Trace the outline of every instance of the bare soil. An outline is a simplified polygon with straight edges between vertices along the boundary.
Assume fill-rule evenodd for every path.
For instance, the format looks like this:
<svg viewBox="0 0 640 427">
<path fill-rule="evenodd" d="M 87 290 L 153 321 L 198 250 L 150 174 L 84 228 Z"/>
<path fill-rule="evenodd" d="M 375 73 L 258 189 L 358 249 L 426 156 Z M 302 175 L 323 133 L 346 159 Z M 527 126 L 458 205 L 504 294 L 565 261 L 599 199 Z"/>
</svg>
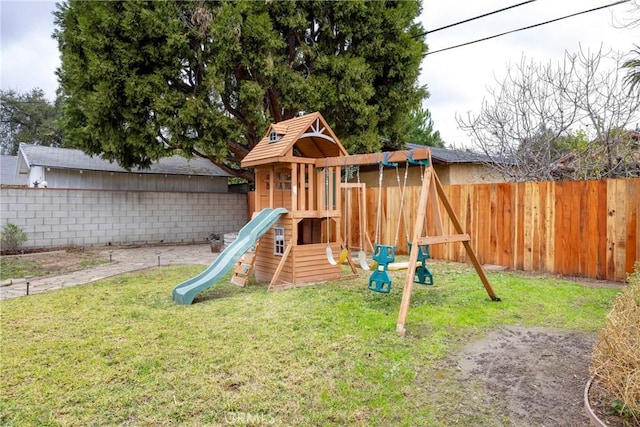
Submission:
<svg viewBox="0 0 640 427">
<path fill-rule="evenodd" d="M 7 261 L 14 260 L 28 263 L 28 271 L 30 276 L 41 276 L 58 275 L 93 267 L 108 262 L 108 257 L 101 253 L 100 249 L 67 248 L 53 251 L 30 251 L 23 254 L 2 254 L 1 258 Z"/>
<path fill-rule="evenodd" d="M 466 380 L 480 381 L 484 386 L 484 398 L 489 402 L 497 402 L 503 413 L 509 417 L 515 426 L 589 426 L 590 422 L 584 409 L 583 395 L 585 386 L 589 378 L 588 369 L 592 347 L 597 335 L 540 328 L 527 328 L 518 326 L 499 329 L 480 340 L 467 345 L 461 353 L 458 362 L 462 378 Z"/>
</svg>

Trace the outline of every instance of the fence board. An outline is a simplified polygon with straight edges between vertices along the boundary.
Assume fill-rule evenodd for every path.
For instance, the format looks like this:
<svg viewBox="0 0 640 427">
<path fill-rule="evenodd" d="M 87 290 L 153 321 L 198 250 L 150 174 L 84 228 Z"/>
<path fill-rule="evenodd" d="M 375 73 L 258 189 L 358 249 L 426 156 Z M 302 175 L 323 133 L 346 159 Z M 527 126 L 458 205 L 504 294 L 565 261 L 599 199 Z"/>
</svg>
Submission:
<svg viewBox="0 0 640 427">
<path fill-rule="evenodd" d="M 601 279 L 624 281 L 640 254 L 640 178 L 596 181 L 511 183 L 444 186 L 444 190 L 466 233 L 471 236 L 471 244 L 482 264 L 495 264 L 518 270 L 539 271 Z M 382 227 L 380 239 L 392 243 L 400 212 L 400 189 L 382 188 Z M 431 253 L 434 259 L 468 262 L 464 247 L 460 244 L 433 245 Z M 405 198 L 405 211 L 411 237 L 415 220 L 419 187 L 407 187 Z M 375 231 L 378 188 L 369 188 L 368 193 L 369 234 L 373 236 Z M 401 225 L 397 254 L 407 254 L 404 225 Z M 444 234 L 455 234 L 446 214 L 441 206 Z M 429 208 L 426 217 L 428 234 L 433 235 L 435 228 Z"/>
</svg>

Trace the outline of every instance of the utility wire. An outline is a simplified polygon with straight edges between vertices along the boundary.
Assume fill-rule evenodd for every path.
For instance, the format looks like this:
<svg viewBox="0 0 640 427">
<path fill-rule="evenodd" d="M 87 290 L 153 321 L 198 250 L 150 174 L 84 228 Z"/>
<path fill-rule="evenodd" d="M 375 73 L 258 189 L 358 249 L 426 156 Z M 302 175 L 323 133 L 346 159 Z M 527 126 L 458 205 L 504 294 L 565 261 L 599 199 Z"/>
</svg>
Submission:
<svg viewBox="0 0 640 427">
<path fill-rule="evenodd" d="M 461 47 L 492 39 L 513 33 L 534 28 L 537 27 L 569 18 L 588 13 L 625 3 L 631 0 L 619 0 L 619 1 L 606 5 L 575 13 L 547 21 L 516 29 L 483 38 L 468 42 L 444 48 L 436 50 L 431 52 L 427 52 L 424 56 L 428 56 L 437 53 Z"/>
<path fill-rule="evenodd" d="M 451 24 L 431 30 L 426 31 L 414 37 L 415 38 L 421 37 L 441 30 L 446 29 L 475 20 L 489 16 L 498 13 L 514 8 L 536 1 L 537 0 L 529 0 L 524 2 L 510 6 L 497 10 L 467 19 Z"/>
</svg>

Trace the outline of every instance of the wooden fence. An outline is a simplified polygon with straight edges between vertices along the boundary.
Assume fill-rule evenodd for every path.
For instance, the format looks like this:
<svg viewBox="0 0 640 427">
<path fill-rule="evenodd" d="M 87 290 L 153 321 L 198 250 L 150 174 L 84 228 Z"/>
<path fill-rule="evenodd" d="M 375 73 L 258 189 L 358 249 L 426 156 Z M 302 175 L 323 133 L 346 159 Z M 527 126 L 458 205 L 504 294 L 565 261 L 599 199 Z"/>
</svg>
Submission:
<svg viewBox="0 0 640 427">
<path fill-rule="evenodd" d="M 540 271 L 599 279 L 624 281 L 640 256 L 640 178 L 595 181 L 510 183 L 444 186 L 444 190 L 465 231 L 470 234 L 472 246 L 482 264 L 493 264 L 526 271 Z M 411 237 L 420 187 L 406 187 L 403 214 L 401 210 L 402 188 L 388 187 L 383 189 L 367 188 L 368 234 L 375 241 L 376 221 L 379 217 L 378 243 L 398 245 L 397 253 L 406 253 L 407 241 L 404 223 L 406 219 L 408 233 Z M 432 258 L 463 262 L 469 261 L 461 243 L 432 246 Z M 357 219 L 359 212 L 365 212 L 352 202 L 348 207 L 349 223 L 357 225 L 347 228 L 349 245 L 358 246 Z M 441 206 L 444 234 L 456 234 Z M 433 234 L 432 216 L 427 216 L 427 229 Z M 378 217 L 378 199 L 382 200 Z M 395 236 L 400 224 L 397 242 Z"/>
<path fill-rule="evenodd" d="M 596 181 L 506 183 L 444 186 L 444 190 L 465 232 L 471 236 L 471 243 L 481 264 L 499 265 L 517 270 L 546 272 L 605 280 L 625 281 L 628 273 L 632 272 L 635 261 L 640 259 L 640 178 Z M 346 209 L 343 234 L 351 248 L 360 248 L 360 216 L 366 212 L 368 237 L 372 243 L 396 244 L 398 254 L 407 254 L 407 235 L 411 238 L 416 216 L 420 186 L 406 187 L 403 204 L 401 187 L 366 188 L 366 206 L 361 206 L 357 189 L 343 190 L 343 205 Z M 431 246 L 432 258 L 461 262 L 469 262 L 461 242 Z M 456 234 L 441 205 L 444 234 Z M 427 215 L 427 231 L 434 235 L 432 216 Z M 380 213 L 378 216 L 378 200 L 380 200 Z"/>
</svg>

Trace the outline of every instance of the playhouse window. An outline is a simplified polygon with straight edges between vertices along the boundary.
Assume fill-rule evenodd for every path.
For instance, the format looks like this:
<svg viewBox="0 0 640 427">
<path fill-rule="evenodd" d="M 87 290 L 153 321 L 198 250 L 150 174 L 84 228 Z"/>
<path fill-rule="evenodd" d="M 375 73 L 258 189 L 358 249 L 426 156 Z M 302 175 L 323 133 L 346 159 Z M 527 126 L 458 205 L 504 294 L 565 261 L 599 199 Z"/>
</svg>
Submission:
<svg viewBox="0 0 640 427">
<path fill-rule="evenodd" d="M 269 135 L 269 142 L 275 142 L 279 140 L 280 139 L 280 135 L 279 135 L 273 130 L 272 130 Z"/>
<path fill-rule="evenodd" d="M 275 179 L 276 189 L 279 190 L 291 190 L 291 169 L 276 169 Z"/>
<path fill-rule="evenodd" d="M 284 245 L 285 240 L 284 229 L 283 227 L 274 227 L 274 255 L 282 256 L 284 255 L 285 243 Z"/>
</svg>

